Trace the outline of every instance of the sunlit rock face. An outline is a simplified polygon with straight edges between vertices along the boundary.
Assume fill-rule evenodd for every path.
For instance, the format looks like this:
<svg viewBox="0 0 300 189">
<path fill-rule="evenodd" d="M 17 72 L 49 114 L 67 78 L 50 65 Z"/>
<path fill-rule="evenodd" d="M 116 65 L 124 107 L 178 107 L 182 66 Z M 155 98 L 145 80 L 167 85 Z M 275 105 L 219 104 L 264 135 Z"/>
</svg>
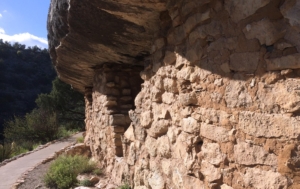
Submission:
<svg viewBox="0 0 300 189">
<path fill-rule="evenodd" d="M 251 1 L 229 0 L 202 0 L 131 1 L 121 0 L 116 1 L 76 0 L 64 1 L 52 0 L 49 14 L 48 25 L 50 50 L 53 62 L 61 78 L 85 94 L 86 106 L 86 131 L 85 143 L 90 146 L 93 156 L 105 169 L 114 184 L 119 185 L 126 182 L 136 189 L 202 189 L 210 188 L 233 189 L 300 188 L 300 70 L 300 0 L 257 0 Z"/>
</svg>

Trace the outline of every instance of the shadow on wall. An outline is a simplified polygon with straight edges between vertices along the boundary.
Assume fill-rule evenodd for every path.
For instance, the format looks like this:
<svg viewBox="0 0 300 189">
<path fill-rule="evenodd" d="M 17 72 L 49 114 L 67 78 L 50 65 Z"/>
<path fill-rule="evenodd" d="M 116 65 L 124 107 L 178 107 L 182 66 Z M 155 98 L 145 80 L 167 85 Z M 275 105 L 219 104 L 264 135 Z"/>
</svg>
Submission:
<svg viewBox="0 0 300 189">
<path fill-rule="evenodd" d="M 293 10 L 297 8 L 287 2 L 283 5 L 280 0 L 276 0 L 268 3 L 254 3 L 254 5 L 239 3 L 233 6 L 230 1 L 223 4 L 218 1 L 213 1 L 207 4 L 191 2 L 186 4 L 180 9 L 170 8 L 168 12 L 161 13 L 161 32 L 153 43 L 151 55 L 145 63 L 145 70 L 141 73 L 142 79 L 151 83 L 148 87 L 153 86 L 162 94 L 170 92 L 174 94 L 187 93 L 196 93 L 195 104 L 220 109 L 222 107 L 247 109 L 251 107 L 261 109 L 265 112 L 283 113 L 288 112 L 298 116 L 300 108 L 298 104 L 300 99 L 297 93 L 297 79 L 300 75 L 300 37 L 299 33 L 300 25 L 294 21 L 298 16 Z M 162 83 L 162 87 L 158 86 L 158 80 Z M 285 102 L 285 98 L 289 98 L 291 102 Z M 284 81 L 286 86 L 280 85 Z M 174 4 L 169 7 L 178 7 Z"/>
<path fill-rule="evenodd" d="M 107 172 L 113 171 L 119 180 L 129 175 L 134 186 L 142 187 L 148 183 L 153 188 L 175 187 L 182 186 L 189 188 L 203 185 L 217 188 L 222 185 L 238 188 L 245 186 L 260 188 L 268 188 L 267 184 L 281 188 L 287 186 L 287 179 L 278 173 L 287 173 L 282 168 L 289 157 L 279 158 L 286 153 L 281 146 L 266 143 L 277 142 L 284 146 L 287 141 L 297 145 L 300 131 L 298 127 L 300 106 L 299 85 L 300 68 L 299 61 L 300 43 L 298 31 L 300 27 L 294 21 L 293 6 L 282 4 L 280 0 L 252 2 L 238 1 L 196 1 L 181 2 L 173 0 L 168 6 L 168 12 L 162 12 L 160 29 L 153 43 L 151 55 L 144 58 L 144 69 L 139 76 L 140 68 L 110 64 L 96 71 L 93 89 L 93 108 L 91 126 L 89 131 L 92 151 L 107 168 Z M 260 180 L 253 177 L 267 180 L 262 187 Z M 115 155 L 126 158 L 116 161 Z M 233 179 L 241 181 L 233 183 Z M 232 6 L 231 2 L 238 2 Z M 295 145 L 291 149 L 296 150 Z"/>
</svg>

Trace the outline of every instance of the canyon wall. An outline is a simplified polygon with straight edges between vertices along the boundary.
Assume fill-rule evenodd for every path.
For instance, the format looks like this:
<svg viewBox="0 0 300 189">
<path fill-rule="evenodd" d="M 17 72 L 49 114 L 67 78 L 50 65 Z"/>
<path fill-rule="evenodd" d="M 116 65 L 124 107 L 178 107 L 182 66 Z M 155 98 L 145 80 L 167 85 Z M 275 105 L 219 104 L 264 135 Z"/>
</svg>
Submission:
<svg viewBox="0 0 300 189">
<path fill-rule="evenodd" d="M 69 1 L 66 11 L 58 11 L 60 2 L 53 0 L 49 16 L 57 13 L 68 26 L 68 30 L 60 38 L 51 33 L 49 38 L 53 61 L 63 80 L 75 86 L 79 90 L 85 93 L 86 107 L 86 132 L 85 143 L 90 146 L 95 160 L 99 161 L 116 185 L 128 183 L 135 189 L 198 189 L 204 188 L 223 189 L 267 189 L 300 188 L 300 33 L 300 0 L 255 0 L 251 1 L 229 0 L 211 0 L 125 1 L 99 1 L 96 7 L 120 21 L 135 23 L 145 29 L 140 33 L 134 30 L 133 36 L 120 42 L 120 31 L 131 32 L 130 28 L 114 27 L 116 36 L 110 37 L 105 30 L 110 21 L 102 26 L 100 21 L 92 32 L 107 35 L 111 44 L 94 41 L 84 32 L 74 24 L 77 20 L 72 18 L 72 11 L 77 10 L 76 1 Z M 49 19 L 48 30 L 52 27 L 52 33 L 57 28 L 58 18 Z M 83 7 L 84 13 L 93 17 L 94 12 Z M 78 76 L 72 69 L 86 73 Z M 95 16 L 93 22 L 99 22 Z M 71 36 L 81 35 L 76 39 Z M 119 7 L 130 7 L 130 10 Z M 84 51 L 84 45 L 89 46 Z"/>
</svg>

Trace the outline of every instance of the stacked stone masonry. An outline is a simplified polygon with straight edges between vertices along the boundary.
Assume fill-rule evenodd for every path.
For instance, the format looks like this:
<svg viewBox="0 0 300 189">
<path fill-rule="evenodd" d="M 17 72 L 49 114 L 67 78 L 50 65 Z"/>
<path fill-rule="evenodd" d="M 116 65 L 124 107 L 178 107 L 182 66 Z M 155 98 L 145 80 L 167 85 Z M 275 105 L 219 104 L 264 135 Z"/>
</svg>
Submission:
<svg viewBox="0 0 300 189">
<path fill-rule="evenodd" d="M 168 0 L 165 4 L 165 11 L 160 13 L 160 28 L 153 39 L 150 55 L 145 58 L 143 71 L 137 67 L 111 65 L 96 69 L 92 89 L 86 88 L 86 133 L 85 142 L 90 145 L 94 158 L 99 161 L 116 184 L 128 183 L 135 189 L 289 189 L 300 189 L 300 33 L 300 0 L 294 0 L 175 0 Z"/>
</svg>

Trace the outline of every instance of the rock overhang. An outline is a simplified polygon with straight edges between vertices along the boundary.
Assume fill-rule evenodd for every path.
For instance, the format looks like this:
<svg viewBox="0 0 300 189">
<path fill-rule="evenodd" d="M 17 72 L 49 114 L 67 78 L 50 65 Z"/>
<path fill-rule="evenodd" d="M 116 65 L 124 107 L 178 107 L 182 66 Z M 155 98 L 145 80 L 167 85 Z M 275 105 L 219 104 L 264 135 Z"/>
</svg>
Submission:
<svg viewBox="0 0 300 189">
<path fill-rule="evenodd" d="M 47 28 L 48 32 L 49 49 L 52 60 L 56 70 L 61 80 L 72 85 L 74 89 L 84 92 L 85 87 L 91 87 L 93 79 L 94 69 L 106 64 L 138 65 L 143 66 L 142 60 L 144 56 L 148 55 L 151 49 L 152 40 L 159 31 L 159 19 L 160 15 L 165 9 L 165 4 L 163 0 L 132 1 L 126 0 L 117 1 L 105 0 L 52 0 L 49 11 Z"/>
</svg>

